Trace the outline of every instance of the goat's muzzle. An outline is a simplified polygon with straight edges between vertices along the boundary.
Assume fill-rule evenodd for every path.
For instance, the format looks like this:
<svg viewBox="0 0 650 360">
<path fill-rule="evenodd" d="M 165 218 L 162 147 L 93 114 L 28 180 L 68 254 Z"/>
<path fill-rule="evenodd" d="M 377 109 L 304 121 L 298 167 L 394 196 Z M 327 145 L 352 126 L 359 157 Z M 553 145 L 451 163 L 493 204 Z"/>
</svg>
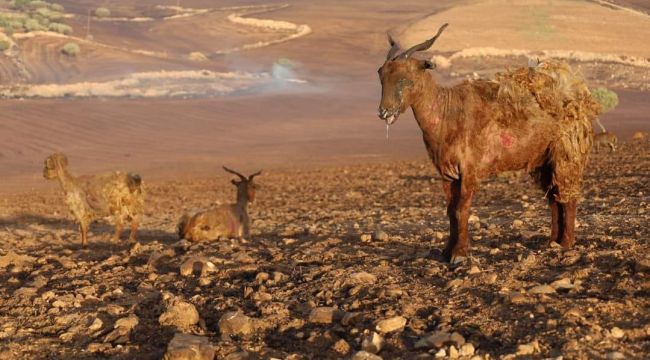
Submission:
<svg viewBox="0 0 650 360">
<path fill-rule="evenodd" d="M 378 114 L 379 118 L 385 121 L 388 125 L 392 125 L 397 119 L 399 113 L 398 111 L 394 111 L 383 108 L 379 108 Z"/>
</svg>

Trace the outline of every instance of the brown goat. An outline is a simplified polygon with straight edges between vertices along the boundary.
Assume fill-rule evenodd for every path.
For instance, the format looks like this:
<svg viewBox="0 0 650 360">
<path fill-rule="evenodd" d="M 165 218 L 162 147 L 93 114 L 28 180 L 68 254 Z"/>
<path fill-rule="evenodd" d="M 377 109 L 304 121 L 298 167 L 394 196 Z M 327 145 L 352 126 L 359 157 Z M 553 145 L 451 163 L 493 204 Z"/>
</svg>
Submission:
<svg viewBox="0 0 650 360">
<path fill-rule="evenodd" d="M 49 180 L 57 177 L 66 197 L 66 202 L 80 227 L 81 239 L 83 248 L 87 245 L 87 234 L 90 224 L 96 219 L 102 217 L 113 217 L 115 225 L 114 241 L 118 241 L 125 221 L 131 220 L 131 228 L 129 241 L 135 242 L 137 229 L 144 207 L 144 193 L 141 179 L 139 175 L 123 173 L 119 171 L 90 176 L 73 177 L 67 170 L 68 160 L 64 154 L 56 153 L 46 158 L 44 164 L 43 177 Z"/>
<path fill-rule="evenodd" d="M 574 242 L 574 229 L 577 199 L 579 198 L 583 173 L 592 144 L 593 131 L 591 122 L 597 115 L 600 109 L 582 80 L 572 73 L 568 65 L 554 61 L 545 61 L 532 68 L 524 68 L 496 75 L 495 79 L 467 81 L 452 87 L 440 87 L 428 70 L 436 67 L 430 61 L 413 59 L 410 55 L 430 48 L 445 28 L 445 23 L 434 37 L 397 55 L 398 47 L 389 37 L 391 47 L 386 60 L 379 70 L 382 92 L 378 115 L 389 126 L 410 106 L 423 134 L 423 138 L 430 158 L 443 179 L 443 188 L 447 202 L 447 212 L 450 222 L 450 236 L 444 254 L 449 261 L 458 262 L 465 258 L 469 252 L 468 223 L 470 205 L 481 179 L 501 172 L 526 169 L 535 177 L 547 195 L 551 209 L 552 221 L 550 241 L 569 249 Z"/>
<path fill-rule="evenodd" d="M 179 222 L 178 227 L 179 238 L 197 242 L 200 241 L 215 240 L 221 237 L 228 237 L 249 238 L 250 234 L 250 221 L 247 210 L 248 203 L 255 200 L 256 185 L 253 178 L 261 174 L 261 170 L 247 177 L 239 173 L 224 166 L 224 170 L 238 176 L 240 180 L 232 180 L 232 182 L 237 188 L 237 192 L 236 203 L 217 207 L 204 211 L 199 212 L 191 216 L 186 214 L 182 216 Z"/>
<path fill-rule="evenodd" d="M 610 132 L 604 132 L 598 133 L 594 135 L 594 148 L 596 152 L 600 152 L 600 148 L 606 146 L 610 148 L 610 153 L 615 151 L 617 146 L 618 139 L 616 135 Z"/>
</svg>

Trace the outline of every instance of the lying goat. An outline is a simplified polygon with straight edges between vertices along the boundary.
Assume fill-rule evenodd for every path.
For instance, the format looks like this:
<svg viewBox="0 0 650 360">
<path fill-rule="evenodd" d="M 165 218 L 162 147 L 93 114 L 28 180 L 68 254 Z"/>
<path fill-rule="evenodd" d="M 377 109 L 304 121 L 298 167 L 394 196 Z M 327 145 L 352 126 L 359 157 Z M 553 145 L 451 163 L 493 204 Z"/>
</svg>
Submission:
<svg viewBox="0 0 650 360">
<path fill-rule="evenodd" d="M 256 185 L 253 180 L 255 176 L 261 175 L 261 170 L 247 177 L 233 170 L 229 169 L 224 166 L 224 170 L 238 176 L 240 180 L 232 180 L 232 182 L 237 188 L 237 200 L 235 204 L 224 205 L 194 214 L 193 216 L 183 215 L 180 220 L 178 226 L 178 231 L 180 239 L 186 239 L 192 241 L 197 241 L 215 240 L 222 237 L 250 238 L 250 220 L 247 211 L 248 202 L 253 202 L 255 197 Z"/>
<path fill-rule="evenodd" d="M 112 217 L 115 224 L 115 230 L 114 241 L 119 241 L 124 221 L 131 220 L 131 228 L 129 241 L 135 242 L 137 229 L 144 207 L 144 194 L 142 181 L 139 175 L 117 172 L 113 172 L 90 176 L 73 177 L 67 170 L 68 161 L 66 155 L 59 153 L 55 153 L 46 158 L 44 165 L 44 170 L 43 174 L 46 179 L 58 179 L 65 194 L 65 200 L 80 227 L 82 247 L 87 246 L 87 234 L 90 224 L 95 220 L 102 217 Z"/>
<path fill-rule="evenodd" d="M 450 222 L 450 236 L 444 255 L 452 262 L 460 261 L 469 254 L 468 220 L 472 198 L 479 188 L 481 179 L 506 171 L 525 169 L 532 173 L 548 197 L 552 220 L 550 241 L 567 248 L 573 245 L 577 201 L 580 196 L 582 177 L 592 145 L 593 132 L 591 121 L 595 119 L 600 110 L 582 79 L 573 73 L 567 64 L 550 60 L 530 68 L 522 68 L 496 75 L 495 80 L 473 80 L 450 87 L 439 86 L 429 70 L 436 66 L 429 61 L 416 59 L 411 55 L 430 48 L 445 28 L 445 23 L 434 37 L 401 53 L 390 37 L 391 46 L 386 60 L 379 70 L 382 92 L 379 116 L 388 126 L 395 122 L 399 115 L 411 107 L 423 135 L 423 139 L 430 158 L 443 179 L 442 184 L 447 203 L 447 212 Z"/>
</svg>

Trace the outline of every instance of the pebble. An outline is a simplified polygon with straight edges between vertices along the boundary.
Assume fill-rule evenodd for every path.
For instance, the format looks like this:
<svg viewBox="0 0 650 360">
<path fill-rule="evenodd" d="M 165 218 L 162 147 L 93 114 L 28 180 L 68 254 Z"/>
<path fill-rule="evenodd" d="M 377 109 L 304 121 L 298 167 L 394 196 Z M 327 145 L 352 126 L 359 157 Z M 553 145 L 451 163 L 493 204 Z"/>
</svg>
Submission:
<svg viewBox="0 0 650 360">
<path fill-rule="evenodd" d="M 417 341 L 414 345 L 416 349 L 429 348 L 442 348 L 446 342 L 450 341 L 450 334 L 442 331 L 437 331 Z"/>
<path fill-rule="evenodd" d="M 361 234 L 360 237 L 360 241 L 363 242 L 370 242 L 372 239 L 372 235 L 370 234 Z"/>
<path fill-rule="evenodd" d="M 159 320 L 160 325 L 167 326 L 173 326 L 179 329 L 188 329 L 199 322 L 199 314 L 196 308 L 193 304 L 183 301 L 179 298 L 172 298 L 167 302 L 165 311 L 160 315 Z"/>
<path fill-rule="evenodd" d="M 372 236 L 375 241 L 387 241 L 389 238 L 389 236 L 385 231 L 381 230 L 376 230 L 373 234 L 373 236 Z"/>
<path fill-rule="evenodd" d="M 382 360 L 382 357 L 379 356 L 362 350 L 363 351 L 359 351 L 352 356 L 350 360 Z"/>
<path fill-rule="evenodd" d="M 435 353 L 434 357 L 438 359 L 445 358 L 447 355 L 446 349 L 442 348 Z"/>
<path fill-rule="evenodd" d="M 209 338 L 180 333 L 176 333 L 168 345 L 167 350 L 163 358 L 165 360 L 210 360 L 214 359 L 215 353 L 215 348 L 211 344 Z"/>
<path fill-rule="evenodd" d="M 476 215 L 473 214 L 469 216 L 468 222 L 469 224 L 473 224 L 479 222 L 480 222 L 480 218 Z"/>
<path fill-rule="evenodd" d="M 99 318 L 95 318 L 95 319 L 88 328 L 90 331 L 94 332 L 101 329 L 103 326 L 103 321 Z"/>
<path fill-rule="evenodd" d="M 454 347 L 453 345 L 449 347 L 449 359 L 456 359 L 459 357 L 459 353 L 455 346 Z"/>
<path fill-rule="evenodd" d="M 514 228 L 518 228 L 522 227 L 524 223 L 523 222 L 523 221 L 519 219 L 515 219 L 512 224 L 513 229 Z"/>
<path fill-rule="evenodd" d="M 521 344 L 517 346 L 517 350 L 516 355 L 531 355 L 539 351 L 539 345 L 536 340 L 532 342 L 527 344 Z"/>
<path fill-rule="evenodd" d="M 344 339 L 340 339 L 332 345 L 332 349 L 339 354 L 344 356 L 348 354 L 351 350 L 351 348 L 347 341 L 346 342 Z"/>
<path fill-rule="evenodd" d="M 362 350 L 375 354 L 381 351 L 384 341 L 381 335 L 376 332 L 372 331 L 372 332 L 363 338 L 361 346 Z"/>
<path fill-rule="evenodd" d="M 623 353 L 615 351 L 607 353 L 606 358 L 609 360 L 619 360 L 626 359 L 626 357 Z"/>
<path fill-rule="evenodd" d="M 531 294 L 551 294 L 556 292 L 554 288 L 549 285 L 545 284 L 541 284 L 543 285 L 538 285 L 531 288 L 527 291 Z"/>
<path fill-rule="evenodd" d="M 335 307 L 318 307 L 311 310 L 309 317 L 309 322 L 323 324 L 329 324 L 340 319 L 344 315 L 342 311 Z"/>
<path fill-rule="evenodd" d="M 403 329 L 406 324 L 407 319 L 401 316 L 397 316 L 390 318 L 379 321 L 376 326 L 376 330 L 382 333 L 388 333 L 396 331 Z"/>
<path fill-rule="evenodd" d="M 254 332 L 255 328 L 252 319 L 245 315 L 239 311 L 232 311 L 224 314 L 220 319 L 218 323 L 219 328 L 222 338 L 227 338 L 232 335 L 248 335 Z"/>
<path fill-rule="evenodd" d="M 473 344 L 469 343 L 464 343 L 466 344 L 462 345 L 459 352 L 460 356 L 470 356 L 474 354 L 475 350 L 475 348 Z"/>
<path fill-rule="evenodd" d="M 360 271 L 362 272 L 357 272 L 350 275 L 349 278 L 351 284 L 362 285 L 370 285 L 374 284 L 377 280 L 377 278 L 375 275 L 368 273 L 364 271 Z"/>
<path fill-rule="evenodd" d="M 613 327 L 610 331 L 612 337 L 616 338 L 617 339 L 623 338 L 625 336 L 625 332 L 621 329 L 617 327 Z"/>
<path fill-rule="evenodd" d="M 554 288 L 556 290 L 568 290 L 574 288 L 574 286 L 569 278 L 563 278 L 556 280 L 549 285 Z"/>
</svg>

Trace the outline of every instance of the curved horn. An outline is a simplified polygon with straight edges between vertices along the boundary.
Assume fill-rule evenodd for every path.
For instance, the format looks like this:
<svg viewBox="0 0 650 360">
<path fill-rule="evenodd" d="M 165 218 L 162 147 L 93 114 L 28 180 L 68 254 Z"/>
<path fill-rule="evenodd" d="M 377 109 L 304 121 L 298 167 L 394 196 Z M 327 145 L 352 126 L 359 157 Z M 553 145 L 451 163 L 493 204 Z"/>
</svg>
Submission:
<svg viewBox="0 0 650 360">
<path fill-rule="evenodd" d="M 420 44 L 414 46 L 410 48 L 395 58 L 400 58 L 405 59 L 409 58 L 413 53 L 426 50 L 430 48 L 437 39 L 448 25 L 448 23 L 444 23 L 439 29 L 436 35 L 430 39 Z"/>
<path fill-rule="evenodd" d="M 391 47 L 390 48 L 387 54 L 387 60 L 391 60 L 399 50 L 399 47 L 390 34 L 388 34 L 388 40 Z"/>
<path fill-rule="evenodd" d="M 228 172 L 238 176 L 242 181 L 248 180 L 247 179 L 245 176 L 238 172 L 228 168 L 225 166 L 223 166 L 223 169 Z"/>
<path fill-rule="evenodd" d="M 256 172 L 250 175 L 249 174 L 248 181 L 249 181 L 253 180 L 254 177 L 260 175 L 262 172 L 262 170 L 260 170 Z"/>
</svg>

